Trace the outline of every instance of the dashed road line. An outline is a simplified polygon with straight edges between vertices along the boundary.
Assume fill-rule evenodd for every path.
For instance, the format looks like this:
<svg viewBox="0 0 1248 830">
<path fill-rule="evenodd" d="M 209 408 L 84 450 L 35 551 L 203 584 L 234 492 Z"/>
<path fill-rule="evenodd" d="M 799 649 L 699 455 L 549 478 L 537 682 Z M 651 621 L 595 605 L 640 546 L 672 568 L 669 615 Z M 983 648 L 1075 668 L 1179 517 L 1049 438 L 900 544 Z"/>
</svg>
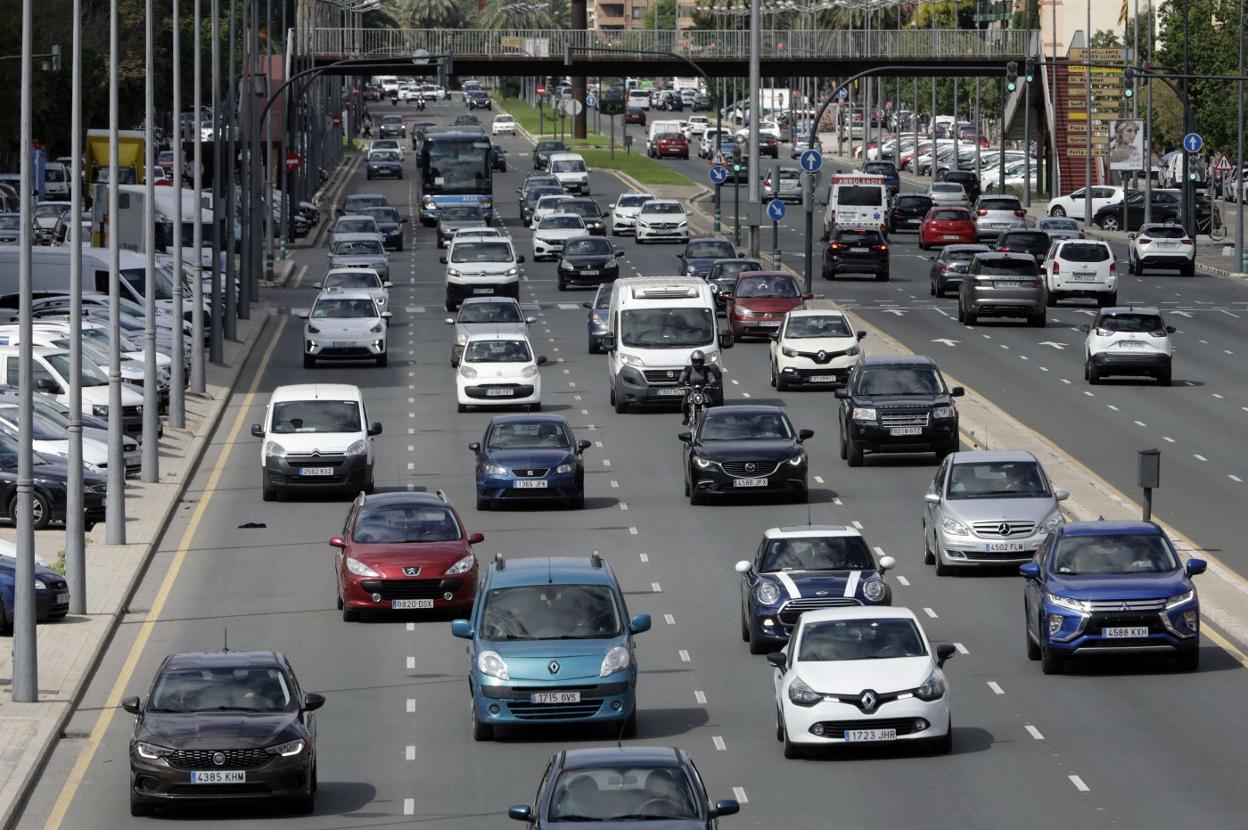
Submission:
<svg viewBox="0 0 1248 830">
<path fill-rule="evenodd" d="M 958 653 L 965 655 L 970 653 L 963 643 L 959 642 L 954 642 L 953 644 Z"/>
<path fill-rule="evenodd" d="M 682 663 L 691 663 L 691 658 L 689 652 L 686 650 L 682 649 L 677 652 Z"/>
<path fill-rule="evenodd" d="M 734 786 L 733 790 L 735 798 L 740 804 L 744 804 L 748 803 L 748 798 L 743 787 L 738 786 Z"/>
<path fill-rule="evenodd" d="M 896 578 L 899 584 L 903 586 L 908 587 L 910 584 L 909 580 L 906 577 L 898 575 Z"/>
<path fill-rule="evenodd" d="M 1033 739 L 1039 741 L 1044 739 L 1044 737 L 1040 731 L 1034 726 L 1030 724 L 1026 724 L 1024 727 L 1026 731 L 1030 734 Z"/>
<path fill-rule="evenodd" d="M 719 751 L 726 751 L 726 745 L 724 740 L 722 736 L 717 735 L 712 737 L 712 740 L 716 750 Z"/>
<path fill-rule="evenodd" d="M 994 694 L 999 695 L 1005 695 L 1004 691 L 999 684 L 995 681 L 986 681 L 986 685 L 992 690 Z"/>
<path fill-rule="evenodd" d="M 660 582 L 651 582 L 651 589 L 653 593 L 662 593 L 662 588 Z"/>
<path fill-rule="evenodd" d="M 648 563 L 649 559 L 648 554 L 644 552 L 639 553 L 639 558 L 642 563 Z"/>
<path fill-rule="evenodd" d="M 413 745 L 407 745 L 405 748 L 405 761 L 414 761 L 416 758 L 416 747 Z"/>
<path fill-rule="evenodd" d="M 406 701 L 406 713 L 414 713 L 416 710 L 416 700 L 413 698 L 407 698 Z"/>
<path fill-rule="evenodd" d="M 934 619 L 938 618 L 938 614 L 930 607 L 924 607 L 923 610 L 928 616 L 930 618 Z"/>
<path fill-rule="evenodd" d="M 706 695 L 703 691 L 699 690 L 694 690 L 694 694 L 696 702 L 701 705 L 706 705 L 707 701 Z"/>
<path fill-rule="evenodd" d="M 666 624 L 670 625 L 674 625 L 675 623 L 674 615 L 669 613 L 665 613 L 664 616 L 664 620 Z"/>
<path fill-rule="evenodd" d="M 1077 775 L 1072 774 L 1067 777 L 1079 792 L 1090 792 L 1090 787 Z"/>
<path fill-rule="evenodd" d="M 405 798 L 403 802 L 403 814 L 409 816 L 415 813 L 415 798 Z"/>
</svg>

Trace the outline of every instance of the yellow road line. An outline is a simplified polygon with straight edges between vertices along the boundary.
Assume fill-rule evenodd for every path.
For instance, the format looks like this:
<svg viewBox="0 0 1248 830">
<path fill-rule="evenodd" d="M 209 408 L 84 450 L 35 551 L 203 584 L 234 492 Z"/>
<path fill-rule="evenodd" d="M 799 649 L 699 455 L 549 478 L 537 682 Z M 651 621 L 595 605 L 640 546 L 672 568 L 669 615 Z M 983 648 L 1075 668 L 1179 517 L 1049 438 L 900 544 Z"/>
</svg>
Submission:
<svg viewBox="0 0 1248 830">
<path fill-rule="evenodd" d="M 44 830 L 58 830 L 120 705 L 120 701 L 130 681 L 175 583 L 200 523 L 211 501 L 265 372 L 288 318 L 282 316 L 265 351 L 225 441 L 225 445 L 184 532 L 164 578 L 118 676 L 90 733 L 87 744 L 67 778 L 44 826 Z"/>
</svg>

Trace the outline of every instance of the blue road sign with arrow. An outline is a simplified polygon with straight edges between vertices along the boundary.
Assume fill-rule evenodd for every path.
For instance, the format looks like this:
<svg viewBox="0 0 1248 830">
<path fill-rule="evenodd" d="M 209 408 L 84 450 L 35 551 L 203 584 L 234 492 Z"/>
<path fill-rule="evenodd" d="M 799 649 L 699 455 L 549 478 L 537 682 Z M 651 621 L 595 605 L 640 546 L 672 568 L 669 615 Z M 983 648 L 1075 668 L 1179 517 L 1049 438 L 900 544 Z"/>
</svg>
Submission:
<svg viewBox="0 0 1248 830">
<path fill-rule="evenodd" d="M 814 149 L 809 149 L 800 154 L 800 165 L 803 170 L 808 173 L 814 173 L 818 172 L 822 165 L 823 161 L 821 151 Z"/>
<path fill-rule="evenodd" d="M 767 206 L 767 212 L 769 217 L 774 222 L 778 222 L 784 219 L 786 211 L 786 206 L 784 202 L 779 199 L 772 199 Z"/>
<path fill-rule="evenodd" d="M 585 105 L 590 108 L 596 108 L 597 100 L 595 96 L 591 94 L 586 97 L 585 101 Z"/>
<path fill-rule="evenodd" d="M 1190 153 L 1199 153 L 1203 148 L 1204 144 L 1203 137 L 1199 134 L 1193 132 L 1185 135 L 1182 142 L 1186 151 Z"/>
<path fill-rule="evenodd" d="M 848 93 L 847 88 L 843 87 L 838 90 L 837 94 L 837 98 L 842 100 L 848 98 Z"/>
<path fill-rule="evenodd" d="M 713 165 L 709 171 L 709 180 L 714 185 L 722 185 L 726 180 L 728 176 L 727 169 L 721 165 Z"/>
</svg>

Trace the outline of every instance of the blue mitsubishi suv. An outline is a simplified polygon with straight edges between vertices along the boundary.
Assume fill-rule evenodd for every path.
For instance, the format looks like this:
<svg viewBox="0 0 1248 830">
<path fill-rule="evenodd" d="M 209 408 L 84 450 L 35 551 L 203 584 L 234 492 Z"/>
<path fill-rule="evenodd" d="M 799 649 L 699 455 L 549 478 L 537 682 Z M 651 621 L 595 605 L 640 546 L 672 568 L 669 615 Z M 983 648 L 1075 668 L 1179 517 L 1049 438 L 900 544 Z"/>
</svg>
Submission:
<svg viewBox="0 0 1248 830">
<path fill-rule="evenodd" d="M 1199 601 L 1191 577 L 1206 571 L 1206 561 L 1193 558 L 1183 562 L 1165 531 L 1152 522 L 1126 521 L 1121 522 L 1095 521 L 1059 525 L 1041 545 L 1032 561 L 1019 567 L 1024 580 L 1026 644 L 1028 659 L 1041 661 L 1044 674 L 1060 674 L 1068 657 L 1079 655 L 1152 653 L 1176 655 L 1178 669 L 1192 672 L 1199 667 Z"/>
<path fill-rule="evenodd" d="M 600 723 L 610 727 L 612 734 L 630 738 L 636 734 L 636 665 L 633 636 L 649 630 L 652 621 L 647 613 L 629 616 L 621 589 L 609 565 L 596 552 L 588 557 L 540 557 L 506 560 L 499 554 L 481 579 L 470 619 L 452 621 L 452 635 L 471 641 L 468 648 L 473 740 L 491 740 L 496 726 L 519 726 L 549 723 Z"/>
</svg>

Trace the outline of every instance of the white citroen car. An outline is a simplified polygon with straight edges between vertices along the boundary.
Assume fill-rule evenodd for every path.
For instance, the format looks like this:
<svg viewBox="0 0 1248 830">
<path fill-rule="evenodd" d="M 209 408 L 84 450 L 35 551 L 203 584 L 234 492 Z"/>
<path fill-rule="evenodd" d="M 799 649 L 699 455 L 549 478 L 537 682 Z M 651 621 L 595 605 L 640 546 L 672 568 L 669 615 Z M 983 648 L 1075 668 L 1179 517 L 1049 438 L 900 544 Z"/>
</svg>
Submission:
<svg viewBox="0 0 1248 830">
<path fill-rule="evenodd" d="M 923 743 L 942 755 L 952 750 L 950 695 L 942 665 L 957 651 L 952 644 L 933 647 L 914 613 L 906 607 L 850 606 L 804 612 L 785 650 L 767 655 L 775 669 L 774 676 L 777 739 L 783 743 L 785 758 L 802 758 L 808 749 L 870 743 Z"/>
<path fill-rule="evenodd" d="M 849 373 L 861 358 L 862 349 L 858 342 L 866 336 L 866 331 L 855 332 L 846 314 L 827 301 L 814 299 L 788 313 L 770 343 L 771 385 L 779 391 L 798 386 L 825 387 L 844 385 Z"/>
<path fill-rule="evenodd" d="M 465 345 L 456 375 L 456 389 L 458 412 L 465 412 L 471 406 L 525 406 L 531 411 L 541 411 L 541 383 L 538 368 L 547 362 L 547 358 L 535 356 L 530 342 L 526 336 L 510 333 L 484 333 L 470 337 Z"/>
</svg>

